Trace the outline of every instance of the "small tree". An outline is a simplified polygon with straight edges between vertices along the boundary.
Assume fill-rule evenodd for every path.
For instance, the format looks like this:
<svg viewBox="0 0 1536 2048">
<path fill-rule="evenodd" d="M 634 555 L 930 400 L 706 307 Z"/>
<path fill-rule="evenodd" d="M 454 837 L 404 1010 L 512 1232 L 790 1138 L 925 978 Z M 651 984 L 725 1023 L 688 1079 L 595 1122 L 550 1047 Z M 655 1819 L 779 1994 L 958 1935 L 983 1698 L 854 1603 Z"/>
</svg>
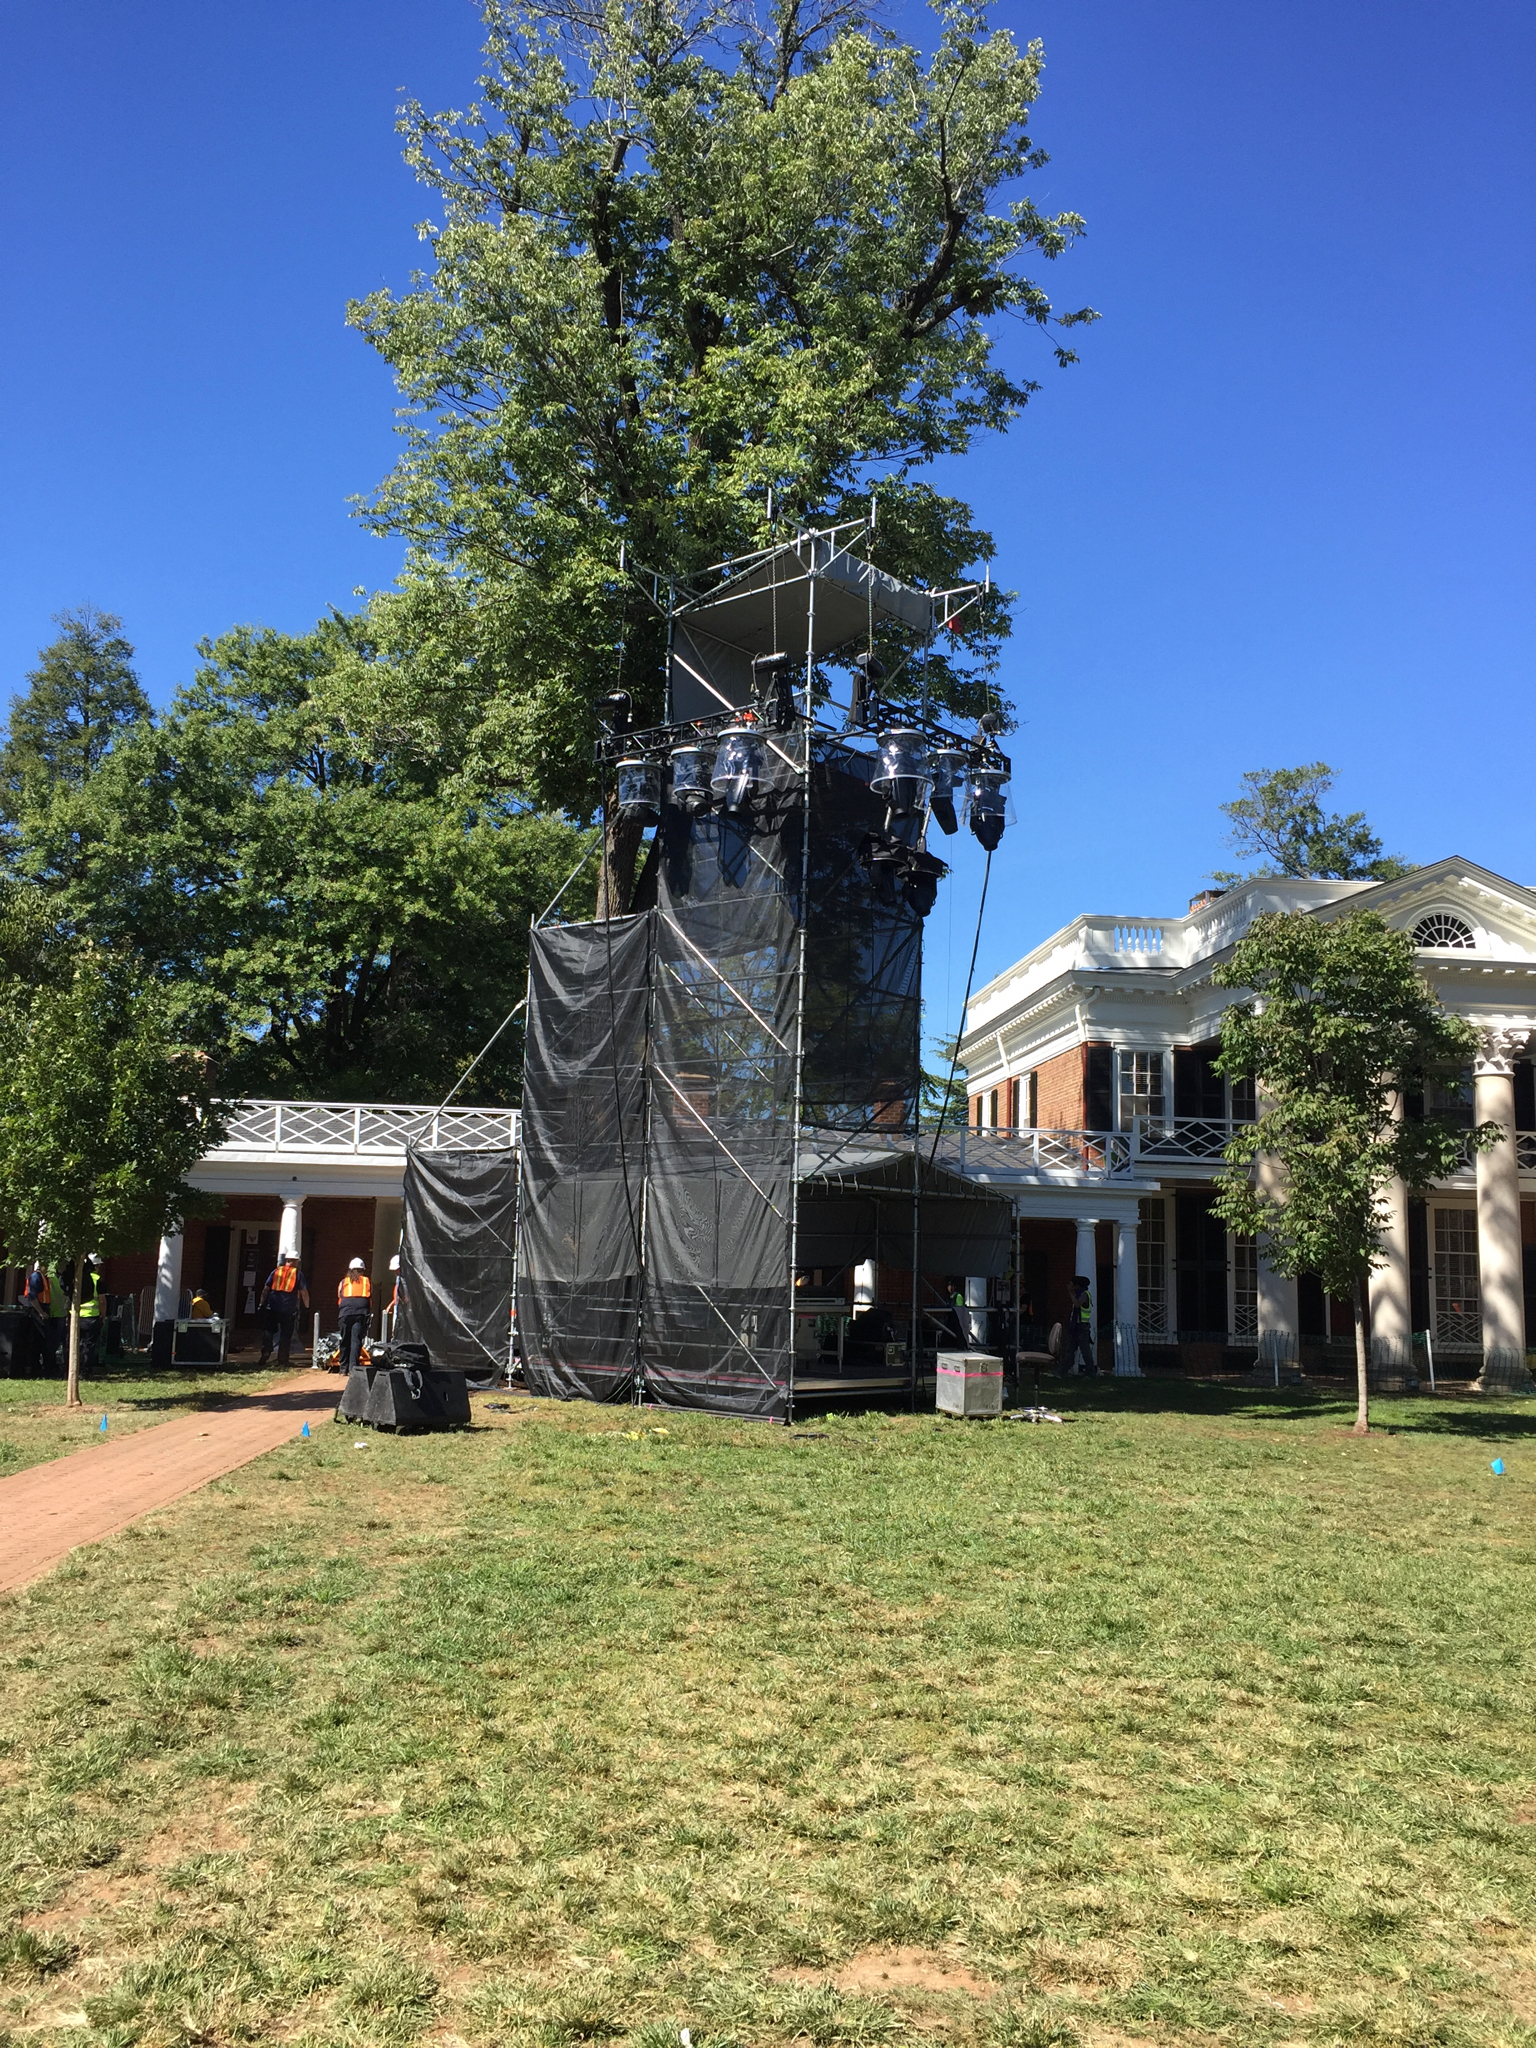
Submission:
<svg viewBox="0 0 1536 2048">
<path fill-rule="evenodd" d="M 80 1284 L 87 1253 L 135 1250 L 178 1226 L 198 1198 L 184 1177 L 223 1130 L 209 1061 L 187 1011 L 122 948 L 110 952 L 60 936 L 43 913 L 35 891 L 12 885 L 0 901 L 0 1233 L 15 1250 L 74 1260 L 76 1279 L 70 1308 L 67 1404 L 79 1406 Z"/>
<path fill-rule="evenodd" d="M 1381 838 L 1372 831 L 1363 813 L 1324 813 L 1320 799 L 1333 787 L 1334 772 L 1326 763 L 1316 762 L 1295 768 L 1245 773 L 1246 794 L 1220 807 L 1232 822 L 1230 843 L 1241 856 L 1262 862 L 1255 874 L 1321 878 L 1392 880 L 1412 871 L 1412 863 L 1384 853 Z M 1212 879 L 1229 884 L 1245 878 L 1235 871 L 1218 871 Z"/>
<path fill-rule="evenodd" d="M 1225 1149 L 1232 1170 L 1221 1177 L 1215 1209 L 1231 1230 L 1266 1236 L 1269 1263 L 1288 1278 L 1315 1272 L 1328 1292 L 1352 1300 L 1358 1392 L 1356 1433 L 1369 1430 L 1365 1305 L 1369 1272 L 1382 1261 L 1379 1238 L 1389 1216 L 1382 1195 L 1394 1176 L 1416 1189 L 1453 1171 L 1468 1134 L 1440 1117 L 1403 1115 L 1403 1098 L 1460 1075 L 1473 1057 L 1474 1033 L 1464 1021 L 1445 1012 L 1416 969 L 1412 941 L 1373 913 L 1358 912 L 1327 923 L 1305 913 L 1261 915 L 1212 978 L 1219 987 L 1251 991 L 1250 998 L 1229 1008 L 1222 1019 L 1220 1070 L 1256 1082 L 1264 1113 Z M 1278 1191 L 1256 1185 L 1249 1171 L 1262 1154 L 1272 1155 L 1282 1171 Z M 1471 1133 L 1478 1149 L 1498 1141 L 1499 1127 L 1489 1123 Z"/>
</svg>

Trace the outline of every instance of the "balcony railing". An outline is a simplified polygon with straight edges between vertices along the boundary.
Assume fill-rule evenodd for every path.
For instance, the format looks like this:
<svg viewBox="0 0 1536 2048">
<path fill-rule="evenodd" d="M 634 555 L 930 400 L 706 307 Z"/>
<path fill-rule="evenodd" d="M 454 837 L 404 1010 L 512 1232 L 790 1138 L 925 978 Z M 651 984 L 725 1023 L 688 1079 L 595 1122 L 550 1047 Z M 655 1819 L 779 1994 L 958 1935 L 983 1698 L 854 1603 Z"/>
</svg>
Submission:
<svg viewBox="0 0 1536 2048">
<path fill-rule="evenodd" d="M 261 1100 L 247 1100 L 237 1105 L 224 1140 L 213 1156 L 229 1152 L 271 1154 L 319 1153 L 364 1158 L 403 1155 L 408 1143 L 435 1150 L 491 1150 L 517 1145 L 520 1113 L 509 1109 L 387 1105 Z"/>
<path fill-rule="evenodd" d="M 1078 1131 L 1051 1128 L 966 1126 L 940 1140 L 939 1161 L 956 1171 L 978 1177 L 1029 1175 L 1038 1177 L 1098 1181 L 1127 1176 L 1132 1170 L 1133 1134 Z"/>
</svg>

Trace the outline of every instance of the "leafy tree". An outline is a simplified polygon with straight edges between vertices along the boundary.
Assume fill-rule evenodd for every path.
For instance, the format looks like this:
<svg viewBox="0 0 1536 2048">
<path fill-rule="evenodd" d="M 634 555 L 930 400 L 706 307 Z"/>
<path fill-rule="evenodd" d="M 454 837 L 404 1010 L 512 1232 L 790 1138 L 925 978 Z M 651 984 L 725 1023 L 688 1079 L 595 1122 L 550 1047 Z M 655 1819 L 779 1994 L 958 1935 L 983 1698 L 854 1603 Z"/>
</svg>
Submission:
<svg viewBox="0 0 1536 2048">
<path fill-rule="evenodd" d="M 12 698 L 8 732 L 0 752 L 0 819 L 13 828 L 12 857 L 19 852 L 13 830 L 38 809 L 50 809 L 54 819 L 49 858 L 42 871 L 54 880 L 79 874 L 88 858 L 89 823 L 73 800 L 82 796 L 116 744 L 149 717 L 152 710 L 132 664 L 134 651 L 117 616 L 85 607 L 55 616 L 62 634 L 40 652 L 37 668 L 29 673 L 27 693 Z"/>
<path fill-rule="evenodd" d="M 965 1068 L 955 1066 L 957 1034 L 932 1040 L 932 1051 L 937 1063 L 933 1068 L 923 1064 L 920 1075 L 919 1122 L 923 1129 L 952 1131 L 968 1122 L 969 1102 Z"/>
<path fill-rule="evenodd" d="M 1076 214 L 1044 215 L 1018 187 L 1047 161 L 1027 133 L 1044 63 L 968 5 L 944 4 L 932 58 L 874 29 L 859 0 L 783 0 L 724 11 L 679 0 L 536 0 L 520 8 L 490 0 L 480 99 L 464 114 L 403 110 L 407 160 L 437 197 L 441 216 L 421 229 L 433 266 L 403 298 L 382 291 L 352 306 L 350 317 L 390 364 L 408 403 L 405 454 L 364 512 L 376 529 L 409 542 L 408 576 L 380 605 L 423 657 L 365 678 L 400 728 L 447 738 L 491 781 L 537 805 L 588 815 L 601 795 L 593 768 L 594 704 L 621 679 L 645 720 L 661 713 L 665 584 L 814 522 L 863 511 L 876 477 L 882 564 L 941 585 L 993 552 L 964 505 L 913 479 L 912 470 L 1009 424 L 1036 388 L 997 363 L 990 323 L 1007 315 L 1041 328 L 1091 320 L 1090 308 L 1058 317 L 1024 261 L 1058 257 L 1083 228 Z M 902 671 L 907 685 L 964 714 L 983 710 L 1009 607 L 996 591 L 952 640 Z"/>
<path fill-rule="evenodd" d="M 1381 839 L 1372 832 L 1363 813 L 1324 813 L 1320 799 L 1333 787 L 1335 773 L 1327 764 L 1318 762 L 1291 769 L 1247 772 L 1243 778 L 1248 794 L 1220 807 L 1234 824 L 1229 841 L 1242 856 L 1263 862 L 1252 872 L 1263 875 L 1390 881 L 1411 872 L 1413 864 L 1383 852 Z M 1216 871 L 1213 880 L 1230 884 L 1246 878 L 1236 871 Z"/>
<path fill-rule="evenodd" d="M 240 628 L 201 648 L 203 664 L 160 723 L 146 725 L 116 751 L 91 788 L 93 824 L 108 854 L 66 898 L 70 915 L 105 943 L 134 945 L 152 959 L 173 993 L 214 992 L 237 1022 L 229 1084 L 244 1093 L 441 1098 L 523 993 L 528 925 L 580 859 L 588 842 L 576 828 L 504 800 L 475 800 L 441 754 L 426 760 L 406 735 L 349 723 L 335 705 L 346 679 L 392 659 L 361 620 L 333 615 L 306 636 Z M 476 1071 L 477 1096 L 517 1100 L 521 1036 L 510 1029 Z M 33 842 L 47 856 L 48 815 L 32 819 Z M 591 906 L 590 876 L 577 883 L 567 904 Z"/>
<path fill-rule="evenodd" d="M 1372 913 L 1357 912 L 1326 922 L 1304 913 L 1260 915 L 1212 978 L 1218 986 L 1250 992 L 1222 1016 L 1220 1070 L 1256 1082 L 1263 1114 L 1236 1134 L 1225 1150 L 1232 1169 L 1219 1180 L 1216 1210 L 1234 1232 L 1262 1235 L 1274 1270 L 1292 1277 L 1315 1272 L 1329 1293 L 1352 1300 L 1358 1385 L 1357 1433 L 1370 1427 L 1364 1313 L 1369 1272 L 1381 1262 L 1380 1235 L 1388 1219 L 1383 1192 L 1395 1176 L 1418 1190 L 1453 1170 L 1468 1133 L 1442 1116 L 1404 1116 L 1404 1098 L 1457 1079 L 1472 1057 L 1475 1036 L 1466 1021 L 1447 1013 L 1417 971 L 1412 940 Z M 1248 1170 L 1267 1153 L 1281 1169 L 1278 1192 L 1254 1182 Z M 1489 1123 L 1472 1132 L 1472 1144 L 1484 1149 L 1499 1139 L 1499 1126 Z"/>
<path fill-rule="evenodd" d="M 178 1226 L 199 1199 L 185 1180 L 193 1164 L 222 1135 L 223 1117 L 207 1047 L 188 1031 L 189 1013 L 125 946 L 106 948 L 62 933 L 41 890 L 10 883 L 0 897 L 0 1232 L 13 1256 L 43 1256 L 56 1266 L 72 1258 L 77 1279 L 71 1302 L 67 1402 L 79 1406 L 79 1278 L 86 1253 L 135 1250 Z"/>
</svg>

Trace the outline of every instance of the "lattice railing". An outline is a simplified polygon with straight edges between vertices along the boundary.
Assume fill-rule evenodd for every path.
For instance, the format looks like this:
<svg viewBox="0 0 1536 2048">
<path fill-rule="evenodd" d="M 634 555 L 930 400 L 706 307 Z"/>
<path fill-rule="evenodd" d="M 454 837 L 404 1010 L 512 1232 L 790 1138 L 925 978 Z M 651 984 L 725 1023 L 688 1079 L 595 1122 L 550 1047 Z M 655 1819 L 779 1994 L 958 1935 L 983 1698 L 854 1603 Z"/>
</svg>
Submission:
<svg viewBox="0 0 1536 2048">
<path fill-rule="evenodd" d="M 520 1112 L 502 1109 L 282 1101 L 248 1100 L 237 1105 L 220 1150 L 271 1154 L 324 1152 L 344 1156 L 399 1155 L 412 1142 L 430 1150 L 492 1150 L 517 1144 Z"/>
<path fill-rule="evenodd" d="M 982 1176 L 1001 1174 L 1058 1175 L 1100 1180 L 1130 1173 L 1132 1161 L 1132 1139 L 1129 1133 L 1109 1133 L 1026 1127 L 965 1127 L 940 1141 L 939 1161 L 959 1172 Z"/>
</svg>

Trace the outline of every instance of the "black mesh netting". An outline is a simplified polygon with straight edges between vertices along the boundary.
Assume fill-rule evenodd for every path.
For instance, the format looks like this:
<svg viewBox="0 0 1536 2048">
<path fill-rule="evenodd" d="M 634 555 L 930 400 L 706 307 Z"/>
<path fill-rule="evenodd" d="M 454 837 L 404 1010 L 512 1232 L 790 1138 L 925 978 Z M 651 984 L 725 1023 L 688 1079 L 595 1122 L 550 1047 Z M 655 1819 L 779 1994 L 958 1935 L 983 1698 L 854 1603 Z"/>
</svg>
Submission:
<svg viewBox="0 0 1536 2048">
<path fill-rule="evenodd" d="M 912 1147 L 919 1075 L 921 919 L 904 901 L 873 886 L 867 854 L 887 815 L 868 787 L 869 757 L 823 740 L 812 756 L 807 805 L 801 732 L 766 742 L 766 777 L 746 809 L 691 818 L 668 806 L 657 837 L 656 908 L 636 917 L 534 932 L 524 1089 L 518 1315 L 529 1385 L 539 1393 L 621 1399 L 638 1383 L 654 1402 L 784 1418 L 793 1399 L 792 1286 L 801 1174 L 825 1173 L 859 1142 Z M 844 1211 L 849 1257 L 836 1259 L 833 1187 L 819 1185 L 814 1225 L 818 1266 L 850 1265 L 870 1208 Z M 882 1204 L 899 1198 L 894 1184 L 880 1187 Z"/>
<path fill-rule="evenodd" d="M 426 1345 L 434 1363 L 489 1379 L 506 1370 L 509 1361 L 511 1300 L 517 1199 L 517 1156 L 511 1149 L 472 1151 L 417 1151 L 407 1151 L 404 1187 L 404 1222 L 395 1339 Z"/>
</svg>

